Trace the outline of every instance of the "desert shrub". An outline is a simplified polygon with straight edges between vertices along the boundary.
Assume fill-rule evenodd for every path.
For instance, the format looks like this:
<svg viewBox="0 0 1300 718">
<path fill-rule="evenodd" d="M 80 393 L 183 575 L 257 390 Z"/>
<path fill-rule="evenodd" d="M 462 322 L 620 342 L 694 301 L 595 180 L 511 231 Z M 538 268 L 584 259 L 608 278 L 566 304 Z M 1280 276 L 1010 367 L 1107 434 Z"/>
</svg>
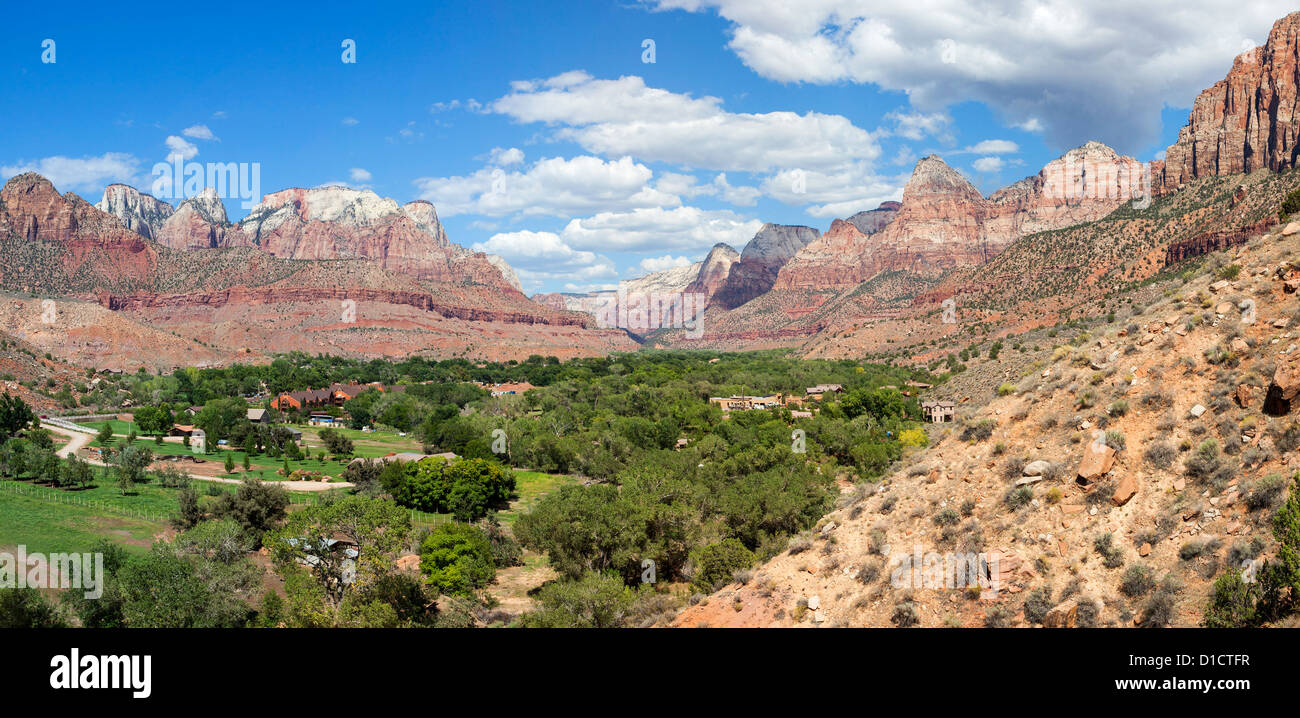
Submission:
<svg viewBox="0 0 1300 718">
<path fill-rule="evenodd" d="M 960 516 L 953 508 L 945 508 L 934 516 L 933 521 L 938 527 L 951 526 L 960 522 Z"/>
<path fill-rule="evenodd" d="M 1108 409 L 1109 413 L 1114 416 L 1122 416 L 1126 415 L 1129 409 L 1128 401 L 1120 399 L 1111 403 Z"/>
<path fill-rule="evenodd" d="M 865 562 L 855 575 L 856 580 L 864 584 L 870 584 L 878 579 L 883 568 L 882 562 L 876 558 Z"/>
<path fill-rule="evenodd" d="M 960 510 L 961 515 L 967 517 L 972 515 L 976 507 L 975 501 L 971 499 L 965 499 L 962 504 Z"/>
<path fill-rule="evenodd" d="M 985 626 L 989 628 L 1005 628 L 1013 625 L 1015 618 L 1014 612 L 1008 607 L 1001 605 L 996 605 L 987 609 L 985 615 Z"/>
<path fill-rule="evenodd" d="M 1097 626 L 1099 615 L 1099 611 L 1096 601 L 1090 597 L 1081 597 L 1078 602 L 1078 606 L 1076 616 L 1076 626 L 1083 628 L 1092 628 Z"/>
<path fill-rule="evenodd" d="M 1143 458 L 1146 463 L 1152 467 L 1158 469 L 1168 469 L 1177 455 L 1177 450 L 1167 442 L 1157 441 L 1148 445 L 1143 453 Z"/>
<path fill-rule="evenodd" d="M 1271 474 L 1256 481 L 1245 496 L 1245 502 L 1249 510 L 1254 511 L 1274 508 L 1281 500 L 1287 485 L 1283 477 L 1277 474 Z"/>
<path fill-rule="evenodd" d="M 1264 547 L 1264 542 L 1257 536 L 1252 538 L 1249 542 L 1243 540 L 1235 543 L 1229 550 L 1227 554 L 1227 562 L 1230 567 L 1237 568 L 1241 568 L 1245 562 L 1252 561 L 1260 555 Z"/>
<path fill-rule="evenodd" d="M 891 621 L 896 627 L 903 628 L 907 628 L 915 626 L 919 623 L 919 615 L 914 602 L 909 599 L 906 599 L 896 604 L 891 617 Z"/>
<path fill-rule="evenodd" d="M 1023 609 L 1026 620 L 1035 624 L 1041 624 L 1048 611 L 1054 606 L 1051 589 L 1047 586 L 1039 586 L 1028 593 L 1024 602 Z"/>
<path fill-rule="evenodd" d="M 1029 486 L 1014 488 L 1007 492 L 1004 498 L 1004 502 L 1011 510 L 1016 511 L 1024 508 L 1030 504 L 1033 498 L 1033 491 Z"/>
<path fill-rule="evenodd" d="M 893 496 L 886 496 L 881 502 L 879 509 L 879 513 L 887 514 L 891 512 L 897 503 L 897 497 Z"/>
<path fill-rule="evenodd" d="M 1179 587 L 1171 578 L 1167 578 L 1147 602 L 1140 618 L 1141 626 L 1151 628 L 1167 626 L 1173 619 L 1177 591 Z"/>
<path fill-rule="evenodd" d="M 994 421 L 986 419 L 975 422 L 966 425 L 960 435 L 960 441 L 976 442 L 985 441 L 991 437 L 994 429 Z"/>
<path fill-rule="evenodd" d="M 1026 463 L 1023 458 L 1017 457 L 1011 457 L 1004 462 L 1002 468 L 1002 474 L 1005 480 L 1013 480 L 1022 476 Z"/>
<path fill-rule="evenodd" d="M 1187 542 L 1182 545 L 1179 552 L 1179 556 L 1181 560 L 1187 561 L 1207 553 L 1214 553 L 1222 546 L 1222 542 L 1214 537 L 1209 539 L 1194 539 Z"/>
<path fill-rule="evenodd" d="M 1280 452 L 1292 452 L 1300 447 L 1300 423 L 1292 422 L 1282 429 L 1275 429 L 1270 432 L 1275 445 Z"/>
<path fill-rule="evenodd" d="M 1149 409 L 1160 409 L 1172 406 L 1172 398 L 1169 394 L 1159 390 L 1154 390 L 1145 394 L 1141 397 L 1140 402 L 1143 406 Z"/>
<path fill-rule="evenodd" d="M 791 538 L 787 546 L 788 552 L 792 555 L 796 555 L 808 550 L 812 545 L 811 539 L 803 535 L 798 535 Z"/>
<path fill-rule="evenodd" d="M 1122 566 L 1124 562 L 1123 553 L 1121 549 L 1115 545 L 1112 533 L 1106 533 L 1101 535 L 1094 540 L 1094 548 L 1103 558 L 1103 566 L 1113 569 Z"/>
<path fill-rule="evenodd" d="M 1136 564 L 1126 569 L 1119 586 L 1119 591 L 1124 595 L 1130 598 L 1138 598 L 1147 594 L 1155 587 L 1155 580 L 1152 570 L 1144 565 Z"/>
<path fill-rule="evenodd" d="M 1221 467 L 1221 456 L 1218 442 L 1213 439 L 1205 439 L 1197 448 L 1195 452 L 1184 460 L 1184 471 L 1190 477 L 1201 480 L 1208 479 Z"/>
<path fill-rule="evenodd" d="M 1278 214 L 1280 219 L 1285 220 L 1291 215 L 1300 211 L 1300 187 L 1288 193 L 1279 207 Z"/>
<path fill-rule="evenodd" d="M 1126 439 L 1124 434 L 1117 430 L 1110 430 L 1105 432 L 1105 439 L 1106 445 L 1118 451 L 1123 451 L 1126 447 Z"/>
</svg>

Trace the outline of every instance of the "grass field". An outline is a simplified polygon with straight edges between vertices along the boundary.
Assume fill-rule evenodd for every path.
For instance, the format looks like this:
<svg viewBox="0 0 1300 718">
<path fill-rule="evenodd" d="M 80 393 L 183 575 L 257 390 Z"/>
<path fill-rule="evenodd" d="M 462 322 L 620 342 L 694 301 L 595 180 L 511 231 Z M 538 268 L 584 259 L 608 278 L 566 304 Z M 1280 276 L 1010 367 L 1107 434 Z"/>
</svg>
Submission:
<svg viewBox="0 0 1300 718">
<path fill-rule="evenodd" d="M 0 491 L 0 545 L 7 546 L 25 545 L 32 552 L 75 551 L 86 551 L 101 539 L 108 539 L 134 550 L 145 550 L 153 542 L 153 536 L 165 529 L 165 525 L 157 522 L 102 513 L 98 509 L 52 502 L 42 499 Z"/>
</svg>

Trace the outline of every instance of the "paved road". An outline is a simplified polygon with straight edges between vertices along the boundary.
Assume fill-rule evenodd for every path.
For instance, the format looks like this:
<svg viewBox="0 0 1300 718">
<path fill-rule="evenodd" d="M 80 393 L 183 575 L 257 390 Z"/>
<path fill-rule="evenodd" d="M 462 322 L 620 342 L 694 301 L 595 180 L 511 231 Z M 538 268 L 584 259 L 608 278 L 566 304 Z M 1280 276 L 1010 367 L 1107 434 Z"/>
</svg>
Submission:
<svg viewBox="0 0 1300 718">
<path fill-rule="evenodd" d="M 43 424 L 43 428 L 70 438 L 69 442 L 57 451 L 58 456 L 65 457 L 79 450 L 96 437 L 92 435 L 73 431 L 50 424 Z M 354 485 L 349 482 L 297 481 L 282 481 L 273 482 L 289 491 L 310 492 L 317 492 L 340 488 L 349 488 Z M 194 474 L 188 474 L 193 480 L 233 484 L 243 483 L 241 479 L 210 477 Z M 87 461 L 93 465 L 104 466 L 103 462 L 92 460 Z"/>
</svg>

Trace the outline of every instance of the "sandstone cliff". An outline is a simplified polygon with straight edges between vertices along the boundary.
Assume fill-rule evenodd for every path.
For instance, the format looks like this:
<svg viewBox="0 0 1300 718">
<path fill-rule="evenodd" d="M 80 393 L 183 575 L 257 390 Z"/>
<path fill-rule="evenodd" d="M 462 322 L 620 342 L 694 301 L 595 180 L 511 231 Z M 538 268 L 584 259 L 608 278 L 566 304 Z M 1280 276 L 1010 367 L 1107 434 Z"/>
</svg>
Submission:
<svg viewBox="0 0 1300 718">
<path fill-rule="evenodd" d="M 1238 55 L 1225 79 L 1205 90 L 1196 98 L 1187 125 L 1182 128 L 1176 143 L 1168 148 L 1160 181 L 1165 191 L 1173 190 L 1193 179 L 1206 176 L 1250 172 L 1262 168 L 1277 171 L 1295 166 L 1300 129 L 1297 87 L 1300 83 L 1300 13 L 1293 13 L 1276 22 L 1265 44 Z"/>
<path fill-rule="evenodd" d="M 744 248 L 738 261 L 732 265 L 725 284 L 714 294 L 712 304 L 728 309 L 738 307 L 772 289 L 782 267 L 802 249 L 818 239 L 820 233 L 811 227 L 768 224 L 764 225 L 751 241 Z"/>
<path fill-rule="evenodd" d="M 112 184 L 107 186 L 101 199 L 95 206 L 99 210 L 117 217 L 127 228 L 147 238 L 156 239 L 159 230 L 174 211 L 171 205 L 139 191 L 135 188 L 122 184 Z"/>
<path fill-rule="evenodd" d="M 256 246 L 274 256 L 295 259 L 365 259 L 376 261 L 386 269 L 428 280 L 446 282 L 472 282 L 497 286 L 506 291 L 518 291 L 512 282 L 483 253 L 474 253 L 449 243 L 432 205 L 425 202 L 411 203 L 404 208 L 391 199 L 380 197 L 373 192 L 334 186 L 314 189 L 289 189 L 267 195 L 238 226 Z"/>
<path fill-rule="evenodd" d="M 224 205 L 213 188 L 206 188 L 200 195 L 183 201 L 173 215 L 167 219 L 154 237 L 160 244 L 175 249 L 203 249 L 253 245 L 250 240 L 240 229 L 229 222 Z"/>
<path fill-rule="evenodd" d="M 713 246 L 703 262 L 699 264 L 699 269 L 695 278 L 684 290 L 689 293 L 695 293 L 704 295 L 706 303 L 710 302 L 715 295 L 725 284 L 733 266 L 740 258 L 740 254 L 730 246 L 724 243 L 718 243 Z"/>
<path fill-rule="evenodd" d="M 901 207 L 887 206 L 843 220 L 836 220 L 823 238 L 808 245 L 780 270 L 774 289 L 809 289 L 853 287 L 883 272 L 900 271 L 932 279 L 953 268 L 984 264 L 1021 236 L 1100 219 L 1133 194 L 1131 180 L 1142 178 L 1142 165 L 1134 159 L 1120 156 L 1104 144 L 1090 142 L 1049 163 L 1041 172 L 996 192 L 987 199 L 968 181 L 936 155 L 919 160 L 905 189 Z M 864 232 L 863 228 L 879 228 L 873 233 Z"/>
</svg>

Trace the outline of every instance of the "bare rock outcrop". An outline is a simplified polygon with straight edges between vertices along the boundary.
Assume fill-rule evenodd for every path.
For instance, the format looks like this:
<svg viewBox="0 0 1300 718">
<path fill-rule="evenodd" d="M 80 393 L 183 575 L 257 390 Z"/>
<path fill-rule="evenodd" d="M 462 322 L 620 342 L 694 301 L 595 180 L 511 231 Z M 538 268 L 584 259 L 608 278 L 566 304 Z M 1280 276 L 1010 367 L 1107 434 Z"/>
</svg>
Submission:
<svg viewBox="0 0 1300 718">
<path fill-rule="evenodd" d="M 175 210 L 169 203 L 157 199 L 150 195 L 139 192 L 136 188 L 122 184 L 112 184 L 107 186 L 101 199 L 95 206 L 99 210 L 117 217 L 127 228 L 147 238 L 156 239 L 158 231 Z"/>
<path fill-rule="evenodd" d="M 764 225 L 751 241 L 745 246 L 738 261 L 732 265 L 725 284 L 714 295 L 713 302 L 725 308 L 731 309 L 739 306 L 772 289 L 781 268 L 802 249 L 818 239 L 820 233 L 811 227 L 768 224 Z"/>
<path fill-rule="evenodd" d="M 1250 172 L 1263 168 L 1276 171 L 1295 167 L 1300 136 L 1300 110 L 1296 87 L 1300 84 L 1300 13 L 1291 13 L 1275 23 L 1264 45 L 1247 51 L 1236 57 L 1226 78 L 1200 93 L 1194 102 L 1188 122 L 1180 131 L 1178 139 L 1167 151 L 1161 181 L 1164 191 L 1170 191 L 1198 177 Z"/>
<path fill-rule="evenodd" d="M 718 243 L 713 246 L 708 254 L 701 264 L 695 278 L 685 289 L 686 293 L 695 293 L 704 295 L 707 304 L 725 284 L 732 268 L 740 258 L 740 254 L 730 246 L 724 243 Z"/>
<path fill-rule="evenodd" d="M 157 232 L 155 239 L 165 246 L 179 250 L 217 248 L 237 246 L 251 246 L 252 242 L 240 229 L 229 222 L 224 205 L 213 188 L 207 188 L 197 196 L 183 201 Z"/>
<path fill-rule="evenodd" d="M 292 188 L 267 195 L 238 226 L 254 245 L 274 256 L 293 259 L 368 259 L 389 270 L 432 281 L 484 283 L 514 292 L 519 290 L 484 253 L 476 253 L 449 243 L 431 203 L 415 202 L 403 207 L 370 191 L 331 186 L 313 189 Z"/>
</svg>

